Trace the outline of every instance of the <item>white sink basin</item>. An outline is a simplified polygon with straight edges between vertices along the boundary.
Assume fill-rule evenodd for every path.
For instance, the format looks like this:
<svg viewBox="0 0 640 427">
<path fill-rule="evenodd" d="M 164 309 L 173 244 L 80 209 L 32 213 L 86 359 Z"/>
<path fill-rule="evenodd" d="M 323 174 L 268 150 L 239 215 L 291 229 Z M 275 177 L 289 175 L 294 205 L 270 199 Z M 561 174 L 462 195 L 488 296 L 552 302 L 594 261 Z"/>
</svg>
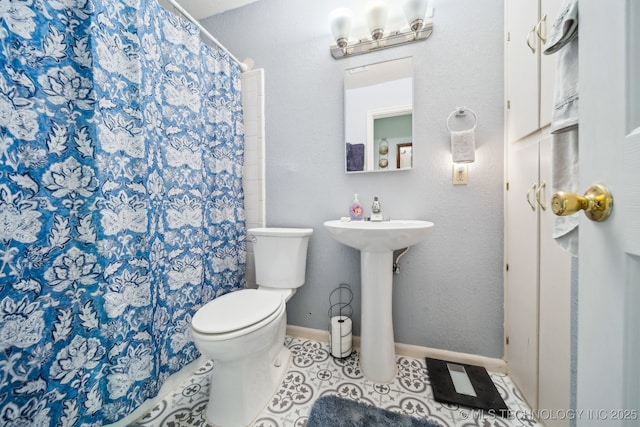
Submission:
<svg viewBox="0 0 640 427">
<path fill-rule="evenodd" d="M 335 220 L 325 222 L 324 225 L 334 239 L 343 244 L 360 250 L 361 286 L 361 313 L 360 366 L 365 377 L 377 383 L 391 383 L 396 377 L 396 359 L 394 343 L 392 312 L 393 251 L 413 245 L 424 239 L 430 229 L 435 225 L 431 222 L 416 220 L 397 220 L 377 222 L 363 221 L 346 221 Z"/>
<path fill-rule="evenodd" d="M 332 220 L 323 223 L 334 239 L 346 245 L 360 250 L 376 252 L 385 251 L 391 251 L 411 246 L 423 240 L 430 228 L 434 226 L 432 222 L 417 220 L 396 220 L 376 222 L 366 221 L 349 221 Z"/>
</svg>

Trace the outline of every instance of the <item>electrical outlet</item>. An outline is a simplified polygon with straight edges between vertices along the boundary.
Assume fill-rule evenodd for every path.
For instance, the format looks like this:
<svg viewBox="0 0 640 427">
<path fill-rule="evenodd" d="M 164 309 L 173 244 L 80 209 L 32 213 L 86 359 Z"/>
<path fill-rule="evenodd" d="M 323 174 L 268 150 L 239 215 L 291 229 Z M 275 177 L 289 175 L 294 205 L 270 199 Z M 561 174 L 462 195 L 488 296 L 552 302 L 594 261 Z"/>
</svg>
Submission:
<svg viewBox="0 0 640 427">
<path fill-rule="evenodd" d="M 453 185 L 464 185 L 468 184 L 468 166 L 465 164 L 453 164 Z"/>
</svg>

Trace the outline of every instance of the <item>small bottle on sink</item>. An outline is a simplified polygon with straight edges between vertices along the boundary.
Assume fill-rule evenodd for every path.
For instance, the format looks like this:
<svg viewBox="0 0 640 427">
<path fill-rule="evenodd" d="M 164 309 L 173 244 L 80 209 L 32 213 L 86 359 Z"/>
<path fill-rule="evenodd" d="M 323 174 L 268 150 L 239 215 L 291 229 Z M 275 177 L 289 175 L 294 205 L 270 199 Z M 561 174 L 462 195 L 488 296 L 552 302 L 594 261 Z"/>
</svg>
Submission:
<svg viewBox="0 0 640 427">
<path fill-rule="evenodd" d="M 351 204 L 350 211 L 350 216 L 351 220 L 358 221 L 362 220 L 363 218 L 363 210 L 361 205 L 358 199 L 358 194 L 354 194 L 354 198 Z"/>
</svg>

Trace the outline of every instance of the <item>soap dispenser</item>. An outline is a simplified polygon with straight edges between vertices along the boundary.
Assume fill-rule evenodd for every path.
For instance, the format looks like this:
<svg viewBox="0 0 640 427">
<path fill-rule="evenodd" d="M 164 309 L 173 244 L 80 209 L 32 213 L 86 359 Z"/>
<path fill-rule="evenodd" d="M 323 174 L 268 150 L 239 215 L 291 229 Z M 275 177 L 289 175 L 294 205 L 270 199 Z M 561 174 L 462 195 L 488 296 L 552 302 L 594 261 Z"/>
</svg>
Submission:
<svg viewBox="0 0 640 427">
<path fill-rule="evenodd" d="M 354 198 L 351 204 L 350 211 L 350 216 L 351 220 L 358 220 L 358 221 L 363 219 L 363 210 L 361 205 L 358 199 L 358 194 L 354 194 Z"/>
</svg>

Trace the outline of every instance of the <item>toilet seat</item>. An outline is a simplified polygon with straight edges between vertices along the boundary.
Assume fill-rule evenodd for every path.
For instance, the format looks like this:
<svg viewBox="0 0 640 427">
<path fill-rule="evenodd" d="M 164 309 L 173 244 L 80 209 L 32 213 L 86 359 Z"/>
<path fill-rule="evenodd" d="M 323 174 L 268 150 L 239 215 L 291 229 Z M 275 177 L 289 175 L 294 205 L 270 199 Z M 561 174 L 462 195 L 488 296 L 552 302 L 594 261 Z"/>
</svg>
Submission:
<svg viewBox="0 0 640 427">
<path fill-rule="evenodd" d="M 280 314 L 284 305 L 281 295 L 254 289 L 244 289 L 223 295 L 211 301 L 198 310 L 193 317 L 191 325 L 194 331 L 208 336 L 209 339 L 214 339 L 217 335 L 221 339 L 227 339 L 232 335 L 240 335 L 254 330 L 267 323 Z"/>
</svg>

